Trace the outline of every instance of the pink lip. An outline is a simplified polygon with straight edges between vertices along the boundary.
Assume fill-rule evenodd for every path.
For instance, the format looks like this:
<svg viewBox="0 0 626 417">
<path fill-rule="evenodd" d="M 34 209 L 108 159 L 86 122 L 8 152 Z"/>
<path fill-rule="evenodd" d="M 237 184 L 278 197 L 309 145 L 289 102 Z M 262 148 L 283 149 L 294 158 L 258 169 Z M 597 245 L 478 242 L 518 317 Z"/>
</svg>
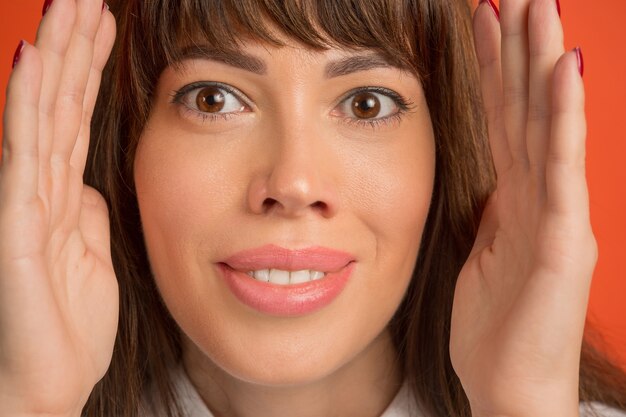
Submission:
<svg viewBox="0 0 626 417">
<path fill-rule="evenodd" d="M 311 313 L 331 303 L 342 291 L 353 272 L 355 257 L 348 253 L 320 247 L 291 250 L 272 245 L 268 245 L 259 248 L 247 250 L 237 253 L 222 262 L 218 263 L 218 269 L 233 293 L 241 302 L 262 313 L 280 316 L 296 316 Z M 278 269 L 291 271 L 304 270 L 313 270 L 326 272 L 324 278 L 306 283 L 290 285 L 281 285 L 258 281 L 248 275 L 247 272 L 262 269 Z"/>
</svg>

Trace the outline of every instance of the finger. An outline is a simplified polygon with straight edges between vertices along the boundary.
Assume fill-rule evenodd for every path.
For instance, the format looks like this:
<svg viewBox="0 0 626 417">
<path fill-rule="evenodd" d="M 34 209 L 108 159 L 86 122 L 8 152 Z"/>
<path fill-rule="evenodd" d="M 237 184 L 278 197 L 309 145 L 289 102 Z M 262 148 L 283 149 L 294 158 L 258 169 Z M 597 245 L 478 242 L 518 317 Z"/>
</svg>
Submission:
<svg viewBox="0 0 626 417">
<path fill-rule="evenodd" d="M 77 142 L 71 155 L 70 164 L 72 168 L 82 177 L 86 161 L 88 151 L 92 117 L 98 94 L 101 82 L 102 72 L 109 57 L 114 44 L 116 31 L 115 20 L 112 14 L 107 10 L 103 16 L 95 40 L 95 44 L 94 55 L 85 94 L 83 106 L 84 110 Z"/>
<path fill-rule="evenodd" d="M 54 202 L 50 208 L 50 227 L 55 228 L 68 219 L 68 196 L 71 196 L 70 182 L 71 170 L 69 164 L 70 156 L 77 139 L 83 114 L 83 104 L 86 87 L 93 58 L 94 41 L 102 14 L 102 0 L 78 0 L 76 16 L 69 45 L 66 53 L 59 85 L 59 91 L 55 106 L 54 135 L 50 157 L 51 195 L 50 200 Z M 78 222 L 75 216 L 68 225 L 73 226 Z M 75 208 L 71 214 L 77 215 Z"/>
<path fill-rule="evenodd" d="M 502 52 L 502 68 L 505 121 L 509 146 L 513 160 L 523 164 L 527 163 L 528 158 L 525 140 L 528 102 L 528 32 L 527 28 L 529 0 L 509 0 L 501 2 Z"/>
<path fill-rule="evenodd" d="M 68 163 L 78 135 L 83 114 L 83 102 L 93 58 L 95 37 L 99 26 L 102 13 L 102 0 L 78 0 L 77 5 L 77 15 L 64 63 L 55 110 L 55 116 L 54 141 L 52 147 L 51 160 L 63 165 Z"/>
<path fill-rule="evenodd" d="M 561 214 L 576 214 L 588 217 L 588 193 L 585 175 L 585 151 L 586 125 L 584 109 L 584 88 L 579 69 L 579 61 L 576 51 L 570 51 L 562 56 L 557 63 L 554 73 L 552 93 L 552 120 L 551 137 L 547 155 L 546 174 L 547 195 L 549 206 L 553 212 Z"/>
<path fill-rule="evenodd" d="M 115 36 L 115 21 L 111 13 L 107 12 L 103 17 L 95 39 L 95 45 L 94 56 L 85 93 L 83 108 L 83 116 L 77 141 L 70 159 L 70 188 L 67 215 L 67 219 L 78 219 L 81 205 L 81 195 L 83 187 L 83 177 L 89 146 L 92 115 L 97 98 L 104 67 L 113 47 Z M 71 220 L 72 226 L 76 225 L 76 220 Z"/>
<path fill-rule="evenodd" d="M 474 33 L 477 56 L 480 68 L 481 85 L 483 101 L 487 117 L 488 131 L 492 155 L 497 173 L 501 173 L 511 165 L 511 156 L 506 137 L 506 132 L 504 123 L 502 87 L 501 61 L 500 56 L 501 47 L 500 28 L 497 17 L 497 10 L 494 5 L 488 2 L 482 2 L 476 11 L 474 17 Z"/>
<path fill-rule="evenodd" d="M 76 15 L 76 6 L 74 0 L 55 0 L 49 8 L 39 27 L 35 44 L 40 52 L 45 70 L 43 75 L 39 109 L 41 115 L 39 129 L 40 135 L 39 150 L 41 156 L 40 160 L 42 177 L 49 177 L 49 157 L 51 152 L 53 137 L 55 107 L 58 93 L 60 80 L 64 65 L 65 57 L 71 37 Z"/>
<path fill-rule="evenodd" d="M 39 167 L 38 144 L 38 112 L 42 73 L 42 62 L 38 51 L 32 46 L 24 43 L 21 50 L 21 54 L 9 80 L 3 117 L 2 164 L 0 168 L 0 193 L 2 202 L 10 202 L 19 205 L 33 202 L 37 197 Z"/>
<path fill-rule="evenodd" d="M 563 44 L 563 33 L 555 0 L 536 0 L 531 3 L 529 14 L 529 52 L 530 58 L 529 81 L 529 99 L 527 133 L 527 148 L 530 168 L 539 176 L 543 178 L 545 174 L 545 164 L 550 135 L 551 125 L 552 78 L 555 64 L 564 51 Z"/>
</svg>

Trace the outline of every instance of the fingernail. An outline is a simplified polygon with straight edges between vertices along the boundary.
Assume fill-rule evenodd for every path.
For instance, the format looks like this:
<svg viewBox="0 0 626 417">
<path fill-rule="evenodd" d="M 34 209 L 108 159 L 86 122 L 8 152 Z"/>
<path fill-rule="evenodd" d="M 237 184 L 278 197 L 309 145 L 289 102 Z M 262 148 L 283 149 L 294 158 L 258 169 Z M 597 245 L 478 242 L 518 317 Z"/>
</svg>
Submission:
<svg viewBox="0 0 626 417">
<path fill-rule="evenodd" d="M 24 40 L 21 40 L 14 54 L 12 68 L 16 68 L 15 67 L 18 63 L 20 59 L 21 55 L 26 43 Z"/>
<path fill-rule="evenodd" d="M 102 11 L 106 10 L 104 9 L 109 10 L 109 6 L 104 0 L 102 6 Z"/>
<path fill-rule="evenodd" d="M 53 1 L 54 0 L 45 0 L 42 11 L 42 16 L 44 16 L 50 7 Z"/>
<path fill-rule="evenodd" d="M 580 47 L 576 47 L 574 50 L 576 54 L 577 57 L 578 69 L 581 76 L 582 77 L 584 73 L 584 60 L 582 51 Z"/>
<path fill-rule="evenodd" d="M 480 1 L 479 5 L 483 3 L 488 3 L 495 15 L 499 22 L 500 18 L 499 11 L 493 0 L 480 0 Z"/>
<path fill-rule="evenodd" d="M 558 0 L 556 0 L 556 6 L 559 17 L 561 17 L 561 12 L 560 1 Z"/>
</svg>

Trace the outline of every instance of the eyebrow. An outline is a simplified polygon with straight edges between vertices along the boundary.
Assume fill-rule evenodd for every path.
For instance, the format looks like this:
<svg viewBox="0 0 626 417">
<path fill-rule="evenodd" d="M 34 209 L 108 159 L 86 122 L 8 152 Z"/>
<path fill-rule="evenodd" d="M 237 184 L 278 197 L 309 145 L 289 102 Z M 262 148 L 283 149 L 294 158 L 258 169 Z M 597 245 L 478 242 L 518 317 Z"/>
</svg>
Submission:
<svg viewBox="0 0 626 417">
<path fill-rule="evenodd" d="M 259 75 L 263 75 L 267 73 L 267 66 L 264 60 L 241 51 L 224 51 L 213 48 L 207 45 L 193 45 L 183 49 L 180 55 L 176 61 L 182 61 L 188 59 L 203 59 L 215 61 Z M 381 68 L 395 68 L 405 70 L 401 66 L 391 64 L 385 57 L 378 53 L 369 53 L 361 55 L 354 55 L 329 62 L 326 66 L 324 72 L 325 78 L 333 78 L 348 75 L 357 72 Z"/>
<path fill-rule="evenodd" d="M 334 61 L 328 63 L 325 69 L 325 78 L 332 78 L 346 75 L 357 72 L 381 68 L 398 68 L 397 66 L 389 64 L 391 63 L 381 55 L 376 53 L 369 53 L 365 55 L 358 55 L 350 56 Z"/>
<path fill-rule="evenodd" d="M 267 67 L 264 61 L 254 56 L 238 51 L 224 51 L 216 49 L 206 45 L 199 45 L 195 45 L 183 48 L 177 62 L 189 59 L 203 59 L 216 61 L 250 72 L 261 75 L 267 73 Z"/>
</svg>

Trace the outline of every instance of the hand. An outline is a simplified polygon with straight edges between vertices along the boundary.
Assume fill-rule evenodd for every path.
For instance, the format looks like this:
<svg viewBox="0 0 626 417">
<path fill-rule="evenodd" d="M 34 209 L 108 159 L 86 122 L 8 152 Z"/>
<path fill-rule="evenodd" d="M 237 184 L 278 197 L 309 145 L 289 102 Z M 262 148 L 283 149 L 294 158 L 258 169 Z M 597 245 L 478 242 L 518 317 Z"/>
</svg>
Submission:
<svg viewBox="0 0 626 417">
<path fill-rule="evenodd" d="M 118 288 L 111 262 L 107 206 L 100 193 L 82 183 L 89 140 L 90 121 L 100 83 L 100 74 L 110 53 L 115 37 L 115 23 L 112 14 L 102 8 L 102 0 L 55 0 L 42 21 L 35 46 L 26 45 L 9 81 L 4 119 L 3 158 L 0 174 L 0 415 L 7 411 L 13 415 L 78 415 L 97 381 L 102 378 L 110 363 L 118 321 Z"/>
<path fill-rule="evenodd" d="M 578 380 L 580 353 L 590 284 L 597 255 L 596 243 L 590 226 L 585 169 L 585 134 L 584 93 L 577 52 L 564 52 L 562 30 L 555 0 L 501 0 L 500 24 L 488 2 L 480 3 L 474 18 L 475 40 L 481 72 L 481 83 L 489 130 L 489 138 L 497 175 L 497 188 L 485 209 L 474 247 L 458 278 L 453 305 L 450 351 L 453 365 L 468 396 L 474 416 L 578 416 Z"/>
</svg>

